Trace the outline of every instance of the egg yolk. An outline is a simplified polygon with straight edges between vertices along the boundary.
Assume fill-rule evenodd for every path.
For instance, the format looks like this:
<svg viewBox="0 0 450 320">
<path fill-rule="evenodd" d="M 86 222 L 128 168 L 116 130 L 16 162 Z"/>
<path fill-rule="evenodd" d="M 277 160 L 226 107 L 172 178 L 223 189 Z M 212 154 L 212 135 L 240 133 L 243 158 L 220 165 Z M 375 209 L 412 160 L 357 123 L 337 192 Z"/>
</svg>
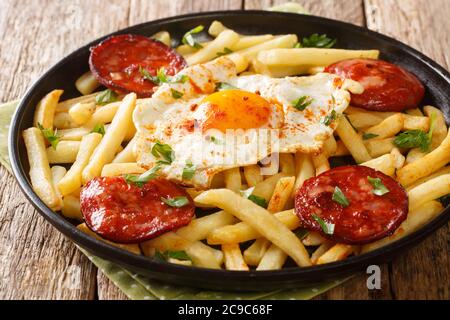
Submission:
<svg viewBox="0 0 450 320">
<path fill-rule="evenodd" d="M 216 92 L 203 99 L 202 104 L 207 104 L 204 120 L 201 123 L 202 130 L 206 131 L 210 129 L 217 129 L 225 133 L 227 129 L 250 129 L 263 127 L 267 124 L 271 115 L 271 106 L 269 102 L 257 94 L 240 90 L 233 89 Z"/>
</svg>

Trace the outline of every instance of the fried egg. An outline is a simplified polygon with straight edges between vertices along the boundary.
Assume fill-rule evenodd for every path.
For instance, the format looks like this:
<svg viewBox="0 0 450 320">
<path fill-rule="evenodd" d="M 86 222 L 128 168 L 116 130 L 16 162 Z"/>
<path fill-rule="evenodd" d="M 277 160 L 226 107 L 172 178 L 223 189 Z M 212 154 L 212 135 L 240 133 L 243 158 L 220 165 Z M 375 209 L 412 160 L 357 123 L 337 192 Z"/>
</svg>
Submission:
<svg viewBox="0 0 450 320">
<path fill-rule="evenodd" d="M 162 159 L 152 149 L 156 142 L 170 146 L 172 153 L 171 161 L 163 163 L 158 174 L 168 179 L 182 184 L 201 188 L 208 187 L 215 174 L 226 169 L 254 164 L 274 153 L 292 152 L 317 153 L 321 151 L 324 141 L 332 135 L 337 124 L 336 119 L 349 105 L 350 91 L 354 93 L 362 92 L 362 87 L 356 82 L 346 80 L 335 75 L 323 73 L 307 77 L 270 78 L 261 74 L 238 76 L 233 62 L 224 56 L 205 64 L 191 66 L 181 71 L 174 79 L 184 75 L 187 82 L 174 81 L 162 84 L 150 99 L 146 99 L 135 108 L 133 119 L 137 132 L 135 148 L 138 164 L 147 169 L 152 167 Z"/>
</svg>

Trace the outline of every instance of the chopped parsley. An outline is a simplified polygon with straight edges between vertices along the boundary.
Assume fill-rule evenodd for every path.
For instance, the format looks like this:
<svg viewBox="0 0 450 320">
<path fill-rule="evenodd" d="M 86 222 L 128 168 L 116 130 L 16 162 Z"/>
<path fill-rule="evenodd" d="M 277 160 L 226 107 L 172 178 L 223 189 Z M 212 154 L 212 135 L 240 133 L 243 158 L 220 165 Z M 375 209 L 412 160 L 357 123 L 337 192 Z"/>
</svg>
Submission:
<svg viewBox="0 0 450 320">
<path fill-rule="evenodd" d="M 329 48 L 333 47 L 336 43 L 338 39 L 334 39 L 328 38 L 326 34 L 318 35 L 320 34 L 315 33 L 308 37 L 305 37 L 293 47 L 296 48 Z"/>
<path fill-rule="evenodd" d="M 364 133 L 362 137 L 363 137 L 363 140 L 367 140 L 378 137 L 379 136 L 378 134 L 368 133 Z"/>
<path fill-rule="evenodd" d="M 383 184 L 380 178 L 373 178 L 369 176 L 367 178 L 369 182 L 373 187 L 372 193 L 378 196 L 381 196 L 385 194 L 390 192 L 388 188 Z"/>
<path fill-rule="evenodd" d="M 183 180 L 191 180 L 195 173 L 196 168 L 195 167 L 191 161 L 192 160 L 187 160 L 186 163 L 185 167 L 183 168 L 182 177 Z"/>
<path fill-rule="evenodd" d="M 192 29 L 185 33 L 182 39 L 182 43 L 190 46 L 196 49 L 201 49 L 203 46 L 192 36 L 195 34 L 197 34 L 203 31 L 204 30 L 204 26 L 202 25 L 200 25 Z"/>
<path fill-rule="evenodd" d="M 157 162 L 159 164 L 170 164 L 174 161 L 175 157 L 173 150 L 169 145 L 161 143 L 160 141 L 157 141 L 153 146 L 151 150 L 152 155 L 156 157 L 162 159 Z"/>
<path fill-rule="evenodd" d="M 134 184 L 139 187 L 142 187 L 144 184 L 158 176 L 157 174 L 161 167 L 160 165 L 156 165 L 149 170 L 138 176 L 137 175 L 127 174 L 124 176 L 125 180 L 128 184 Z"/>
<path fill-rule="evenodd" d="M 188 198 L 184 196 L 177 196 L 173 198 L 167 198 L 161 197 L 161 201 L 170 206 L 173 207 L 179 208 L 184 206 L 190 203 Z"/>
<path fill-rule="evenodd" d="M 171 93 L 173 98 L 178 99 L 182 97 L 183 97 L 183 93 L 174 89 L 171 88 Z"/>
<path fill-rule="evenodd" d="M 230 49 L 226 47 L 225 47 L 223 52 L 217 52 L 217 55 L 218 57 L 232 53 L 234 52 Z"/>
<path fill-rule="evenodd" d="M 106 131 L 105 132 L 105 128 L 103 124 L 99 124 L 95 125 L 95 126 L 91 132 L 92 133 L 98 133 L 102 135 L 104 135 Z"/>
<path fill-rule="evenodd" d="M 321 228 L 324 233 L 330 235 L 334 234 L 335 224 L 330 223 L 326 222 L 320 217 L 315 214 L 311 214 L 312 218 L 319 224 Z"/>
<path fill-rule="evenodd" d="M 402 133 L 395 137 L 393 141 L 394 145 L 400 148 L 415 148 L 417 147 L 421 149 L 421 151 L 425 152 L 429 150 L 431 142 L 431 140 L 428 134 L 421 130 L 409 130 Z"/>
<path fill-rule="evenodd" d="M 302 111 L 306 109 L 313 101 L 313 99 L 309 96 L 302 96 L 297 99 L 293 101 L 292 102 L 293 107 L 300 111 Z"/>
<path fill-rule="evenodd" d="M 170 258 L 179 260 L 184 261 L 193 261 L 185 251 L 176 251 L 168 250 L 164 252 L 156 251 L 154 257 L 158 260 L 162 261 L 166 261 Z"/>
<path fill-rule="evenodd" d="M 230 90 L 237 89 L 237 88 L 230 84 L 223 82 L 219 82 L 216 86 L 216 91 Z"/>
<path fill-rule="evenodd" d="M 224 143 L 223 141 L 219 139 L 214 136 L 210 136 L 209 139 L 212 142 L 217 145 L 223 145 Z"/>
<path fill-rule="evenodd" d="M 190 78 L 186 75 L 178 75 L 174 77 L 167 75 L 165 68 L 159 68 L 155 76 L 151 75 L 149 71 L 146 69 L 140 66 L 139 69 L 140 74 L 142 75 L 145 80 L 148 80 L 159 86 L 160 85 L 164 83 L 184 83 Z"/>
<path fill-rule="evenodd" d="M 332 200 L 340 204 L 345 207 L 348 207 L 350 203 L 349 202 L 342 191 L 338 186 L 336 186 L 332 196 Z"/>
<path fill-rule="evenodd" d="M 256 195 L 250 194 L 247 198 L 251 201 L 260 206 L 264 208 L 267 208 L 268 204 L 266 200 L 266 199 L 263 198 Z"/>
<path fill-rule="evenodd" d="M 105 105 L 112 102 L 118 101 L 118 94 L 114 91 L 110 89 L 108 89 L 101 92 L 95 97 L 95 101 L 97 105 Z"/>
<path fill-rule="evenodd" d="M 322 118 L 321 123 L 327 126 L 331 125 L 332 122 L 337 119 L 338 115 L 336 111 L 334 110 L 332 110 L 330 114 Z"/>
<path fill-rule="evenodd" d="M 38 123 L 37 125 L 44 137 L 51 145 L 53 149 L 57 149 L 56 148 L 59 142 L 59 137 L 57 134 L 57 130 L 54 131 L 52 128 L 45 128 L 41 125 L 43 124 Z"/>
</svg>

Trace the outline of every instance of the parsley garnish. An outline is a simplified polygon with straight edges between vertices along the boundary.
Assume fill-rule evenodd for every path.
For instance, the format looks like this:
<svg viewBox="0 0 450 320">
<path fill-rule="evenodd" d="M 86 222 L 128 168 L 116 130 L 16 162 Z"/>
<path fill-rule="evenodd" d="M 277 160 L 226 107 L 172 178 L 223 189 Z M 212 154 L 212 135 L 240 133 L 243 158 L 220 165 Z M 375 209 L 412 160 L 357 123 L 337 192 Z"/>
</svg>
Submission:
<svg viewBox="0 0 450 320">
<path fill-rule="evenodd" d="M 174 153 L 172 149 L 169 145 L 161 143 L 160 141 L 157 141 L 153 146 L 151 150 L 152 155 L 156 157 L 157 158 L 163 158 L 163 160 L 160 160 L 156 163 L 161 164 L 170 164 L 174 161 L 175 157 Z"/>
<path fill-rule="evenodd" d="M 139 187 L 141 187 L 146 183 L 151 180 L 157 177 L 157 173 L 160 169 L 161 167 L 160 165 L 156 165 L 149 170 L 138 176 L 137 175 L 127 174 L 124 176 L 125 180 L 128 184 L 134 184 Z"/>
<path fill-rule="evenodd" d="M 320 35 L 316 33 L 308 37 L 304 37 L 301 42 L 299 42 L 293 47 L 296 48 L 301 48 L 305 47 L 314 48 L 329 48 L 333 47 L 336 43 L 338 39 L 334 39 L 328 38 L 326 34 L 324 34 Z"/>
<path fill-rule="evenodd" d="M 199 49 L 203 47 L 200 43 L 199 44 L 193 36 L 193 34 L 199 33 L 203 31 L 204 27 L 203 25 L 200 25 L 192 29 L 185 34 L 182 39 L 182 43 L 190 46 L 194 48 Z"/>
<path fill-rule="evenodd" d="M 379 136 L 378 134 L 368 133 L 364 133 L 362 137 L 363 137 L 363 140 L 367 140 L 378 137 Z"/>
<path fill-rule="evenodd" d="M 183 93 L 174 89 L 171 88 L 171 93 L 173 98 L 178 99 L 182 97 L 183 95 Z"/>
<path fill-rule="evenodd" d="M 266 199 L 263 198 L 256 195 L 250 194 L 247 198 L 251 201 L 260 206 L 264 208 L 267 208 L 268 205 Z"/>
<path fill-rule="evenodd" d="M 422 130 L 408 130 L 398 135 L 393 141 L 394 145 L 400 148 L 414 148 L 418 147 L 424 152 L 428 151 L 430 147 L 431 141 L 430 136 Z"/>
<path fill-rule="evenodd" d="M 148 70 L 140 66 L 139 68 L 139 72 L 140 72 L 144 79 L 148 80 L 159 86 L 160 85 L 164 83 L 184 83 L 190 78 L 186 75 L 182 74 L 183 75 L 178 75 L 174 77 L 171 77 L 167 75 L 165 68 L 159 68 L 157 71 L 156 76 L 152 76 Z"/>
<path fill-rule="evenodd" d="M 210 136 L 209 140 L 215 144 L 218 145 L 223 145 L 224 143 L 223 141 L 219 139 L 214 136 Z"/>
<path fill-rule="evenodd" d="M 57 149 L 56 148 L 59 142 L 59 137 L 57 134 L 57 130 L 54 131 L 52 128 L 44 128 L 39 122 L 37 125 L 44 137 L 51 145 L 53 149 Z"/>
<path fill-rule="evenodd" d="M 217 91 L 229 90 L 238 89 L 232 85 L 228 83 L 222 82 L 218 82 L 220 83 L 217 83 L 216 87 L 216 91 Z"/>
<path fill-rule="evenodd" d="M 332 122 L 332 121 L 337 119 L 338 114 L 337 113 L 335 110 L 332 110 L 330 115 L 325 116 L 321 121 L 321 123 L 327 126 L 329 126 Z"/>
<path fill-rule="evenodd" d="M 118 94 L 114 91 L 110 89 L 108 89 L 101 92 L 95 97 L 95 101 L 97 105 L 105 105 L 112 102 L 118 101 Z"/>
<path fill-rule="evenodd" d="M 311 214 L 312 218 L 319 224 L 325 234 L 332 235 L 334 232 L 335 224 L 330 223 L 326 222 L 321 218 L 315 214 Z"/>
<path fill-rule="evenodd" d="M 166 261 L 170 258 L 185 261 L 192 261 L 188 254 L 184 251 L 174 251 L 168 250 L 164 252 L 156 251 L 155 254 L 155 258 L 161 261 Z"/>
<path fill-rule="evenodd" d="M 301 111 L 305 110 L 307 106 L 308 106 L 312 103 L 313 99 L 309 96 L 302 96 L 297 99 L 291 102 L 294 108 L 295 108 L 300 111 Z"/>
<path fill-rule="evenodd" d="M 102 135 L 104 135 L 106 131 L 105 132 L 105 128 L 103 124 L 99 124 L 95 125 L 95 126 L 91 132 L 92 133 L 98 133 Z"/>
<path fill-rule="evenodd" d="M 349 202 L 342 191 L 337 185 L 332 196 L 332 200 L 340 204 L 345 207 L 347 207 L 349 206 Z"/>
<path fill-rule="evenodd" d="M 173 198 L 168 198 L 160 197 L 161 201 L 170 206 L 173 207 L 179 208 L 189 204 L 189 200 L 187 197 L 183 196 L 177 196 Z"/>
<path fill-rule="evenodd" d="M 309 231 L 307 229 L 301 228 L 295 231 L 294 232 L 297 237 L 301 240 L 302 240 L 308 235 Z"/>
<path fill-rule="evenodd" d="M 225 47 L 223 52 L 217 52 L 217 55 L 218 57 L 232 53 L 234 52 L 230 49 L 226 47 Z"/>
<path fill-rule="evenodd" d="M 194 165 L 192 164 L 191 160 L 187 160 L 189 161 L 186 161 L 186 164 L 183 170 L 182 177 L 183 180 L 191 180 L 195 173 L 195 169 L 196 169 Z"/>
<path fill-rule="evenodd" d="M 367 178 L 369 182 L 373 187 L 372 193 L 378 196 L 382 196 L 383 195 L 390 192 L 388 188 L 383 184 L 380 178 L 373 178 L 369 176 Z"/>
</svg>

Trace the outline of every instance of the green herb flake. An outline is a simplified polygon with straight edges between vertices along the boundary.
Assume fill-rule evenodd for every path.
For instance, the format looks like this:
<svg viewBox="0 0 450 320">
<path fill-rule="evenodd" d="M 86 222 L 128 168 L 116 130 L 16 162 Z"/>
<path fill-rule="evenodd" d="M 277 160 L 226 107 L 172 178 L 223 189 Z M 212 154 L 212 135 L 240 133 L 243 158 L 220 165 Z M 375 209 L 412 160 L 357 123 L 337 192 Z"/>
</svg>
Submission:
<svg viewBox="0 0 450 320">
<path fill-rule="evenodd" d="M 105 105 L 112 102 L 118 101 L 118 94 L 114 91 L 110 89 L 108 89 L 101 92 L 95 97 L 95 101 L 97 105 Z"/>
<path fill-rule="evenodd" d="M 225 47 L 223 52 L 217 52 L 217 55 L 218 57 L 223 56 L 234 52 L 230 49 L 226 47 Z"/>
<path fill-rule="evenodd" d="M 216 87 L 216 91 L 220 91 L 229 90 L 238 89 L 232 85 L 228 83 L 222 82 L 218 82 L 220 83 L 217 83 Z"/>
<path fill-rule="evenodd" d="M 363 137 L 363 140 L 367 140 L 378 137 L 379 136 L 378 134 L 368 133 L 364 133 L 362 137 Z"/>
<path fill-rule="evenodd" d="M 266 200 L 266 199 L 263 198 L 252 194 L 248 196 L 248 199 L 258 205 L 264 208 L 267 208 L 268 204 Z"/>
<path fill-rule="evenodd" d="M 192 261 L 192 260 L 188 254 L 184 251 L 176 251 L 168 250 L 164 252 L 161 252 L 157 250 L 155 253 L 154 258 L 160 261 L 166 261 L 170 258 L 179 260 L 184 261 Z"/>
<path fill-rule="evenodd" d="M 309 96 L 302 96 L 297 99 L 291 102 L 294 108 L 295 108 L 300 111 L 302 111 L 306 109 L 313 101 L 313 99 Z"/>
<path fill-rule="evenodd" d="M 217 145 L 223 145 L 224 143 L 223 141 L 219 139 L 214 136 L 210 136 L 209 139 L 212 142 Z"/>
<path fill-rule="evenodd" d="M 157 141 L 153 146 L 151 150 L 152 155 L 156 157 L 157 158 L 161 158 L 164 159 L 157 162 L 160 164 L 170 164 L 174 161 L 175 157 L 174 153 L 172 149 L 169 145 L 161 143 L 160 141 Z"/>
<path fill-rule="evenodd" d="M 332 110 L 330 114 L 322 118 L 321 123 L 327 126 L 330 126 L 333 121 L 337 119 L 338 115 L 336 111 L 334 110 Z"/>
<path fill-rule="evenodd" d="M 373 178 L 369 176 L 367 178 L 369 182 L 373 187 L 372 193 L 378 196 L 381 196 L 385 194 L 390 192 L 390 191 L 382 182 L 380 178 Z"/>
<path fill-rule="evenodd" d="M 189 199 L 187 197 L 183 196 L 177 196 L 173 198 L 167 198 L 161 197 L 161 201 L 170 206 L 173 207 L 179 208 L 184 206 L 190 203 Z"/>
<path fill-rule="evenodd" d="M 312 218 L 319 224 L 322 230 L 325 234 L 332 235 L 334 234 L 335 224 L 329 223 L 325 221 L 320 217 L 315 214 L 311 214 Z"/>
<path fill-rule="evenodd" d="M 340 204 L 344 207 L 348 207 L 350 203 L 349 202 L 342 191 L 338 186 L 336 186 L 332 196 L 332 200 Z"/>
<path fill-rule="evenodd" d="M 149 170 L 138 176 L 139 175 L 126 174 L 124 177 L 125 181 L 129 184 L 133 184 L 139 187 L 142 187 L 146 183 L 151 180 L 156 178 L 158 176 L 157 172 L 161 169 L 161 165 L 156 165 Z"/>
<path fill-rule="evenodd" d="M 200 25 L 190 30 L 186 33 L 185 34 L 182 39 L 182 43 L 190 46 L 191 47 L 198 49 L 201 49 L 203 46 L 192 36 L 195 34 L 197 34 L 203 31 L 204 30 L 204 26 L 202 25 Z"/>
<path fill-rule="evenodd" d="M 252 188 L 249 188 L 245 190 L 240 190 L 240 193 L 242 197 L 247 198 L 251 195 L 254 189 L 254 187 L 250 187 Z"/>
<path fill-rule="evenodd" d="M 59 137 L 57 133 L 57 130 L 54 131 L 52 128 L 45 128 L 41 125 L 43 124 L 38 123 L 37 125 L 46 140 L 51 144 L 52 148 L 56 150 L 56 148 L 59 142 Z"/>
<path fill-rule="evenodd" d="M 179 99 L 183 97 L 183 93 L 174 89 L 171 88 L 171 93 L 173 98 L 175 99 Z"/>
<path fill-rule="evenodd" d="M 431 140 L 428 134 L 421 130 L 409 130 L 402 133 L 395 137 L 393 141 L 394 145 L 400 148 L 414 148 L 418 147 L 423 153 L 429 150 L 431 144 Z"/>
<path fill-rule="evenodd" d="M 186 163 L 185 167 L 183 168 L 182 177 L 183 180 L 191 180 L 193 177 L 195 173 L 196 168 L 190 160 L 189 159 Z"/>
<path fill-rule="evenodd" d="M 146 69 L 140 66 L 139 69 L 140 74 L 142 75 L 145 80 L 148 80 L 159 86 L 163 84 L 164 83 L 184 83 L 188 81 L 189 77 L 186 75 L 181 74 L 174 77 L 170 77 L 166 72 L 165 68 L 159 68 L 155 76 L 151 75 L 149 71 Z"/>
<path fill-rule="evenodd" d="M 301 228 L 295 231 L 294 232 L 295 235 L 301 240 L 303 240 L 309 233 L 309 231 L 307 229 Z"/>
<path fill-rule="evenodd" d="M 91 133 L 98 133 L 102 135 L 104 135 L 106 131 L 105 132 L 105 128 L 103 124 L 98 124 L 92 129 Z"/>
<path fill-rule="evenodd" d="M 320 35 L 316 33 L 309 36 L 310 37 L 305 37 L 293 47 L 296 48 L 331 48 L 337 43 L 337 39 L 334 39 L 328 38 L 326 34 L 324 34 Z"/>
</svg>

